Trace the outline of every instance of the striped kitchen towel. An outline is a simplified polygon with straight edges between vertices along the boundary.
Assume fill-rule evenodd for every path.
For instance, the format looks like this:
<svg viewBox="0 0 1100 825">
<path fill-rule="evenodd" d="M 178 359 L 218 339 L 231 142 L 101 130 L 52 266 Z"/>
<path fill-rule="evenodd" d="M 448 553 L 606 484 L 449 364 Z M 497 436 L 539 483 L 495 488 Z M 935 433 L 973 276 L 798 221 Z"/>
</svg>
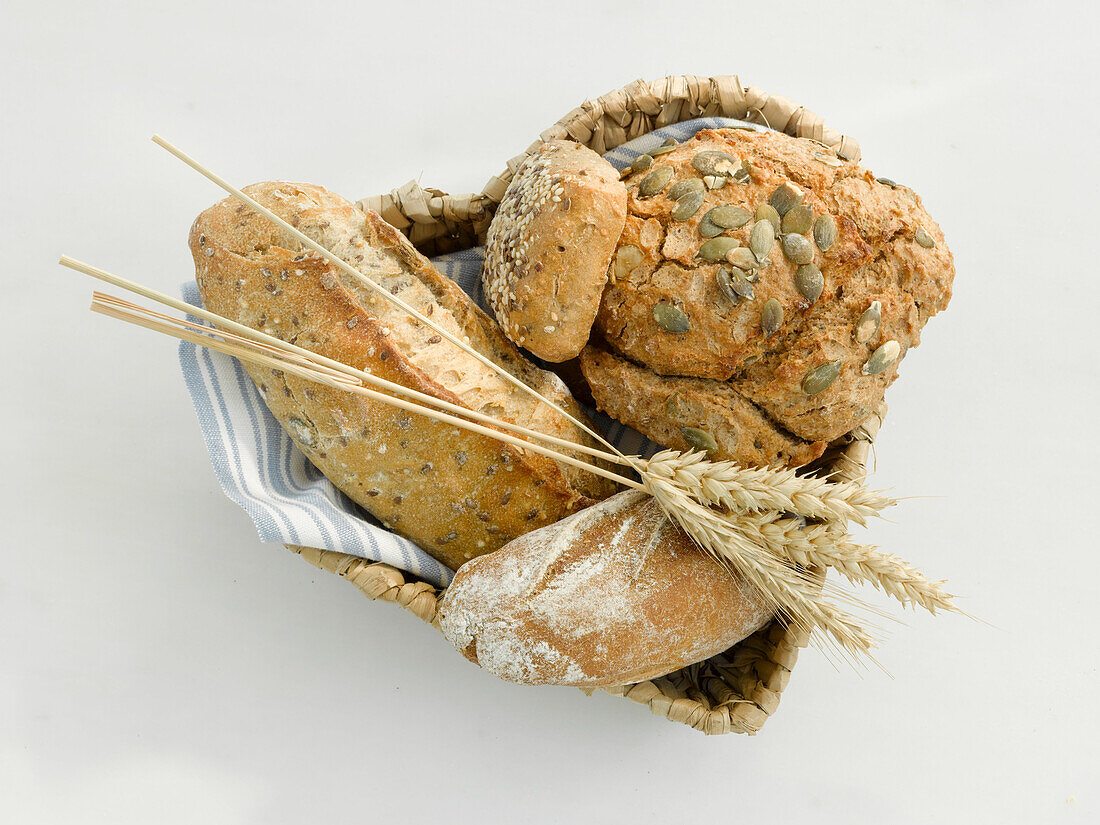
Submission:
<svg viewBox="0 0 1100 825">
<path fill-rule="evenodd" d="M 209 457 L 224 493 L 250 515 L 262 541 L 316 547 L 387 563 L 438 586 L 446 586 L 454 573 L 408 540 L 390 532 L 336 488 L 296 448 L 264 404 L 254 384 L 234 358 L 182 341 L 178 351 L 182 372 L 196 412 Z M 618 169 L 625 168 L 635 157 L 659 146 L 664 139 L 687 140 L 700 129 L 749 124 L 720 118 L 704 118 L 664 127 L 612 150 L 604 157 Z M 479 247 L 435 258 L 432 262 L 492 315 L 483 298 L 479 276 L 484 249 Z M 625 453 L 651 455 L 657 448 L 636 432 L 591 409 L 592 418 L 611 441 Z M 194 282 L 182 286 L 184 300 L 197 306 L 201 300 Z"/>
</svg>

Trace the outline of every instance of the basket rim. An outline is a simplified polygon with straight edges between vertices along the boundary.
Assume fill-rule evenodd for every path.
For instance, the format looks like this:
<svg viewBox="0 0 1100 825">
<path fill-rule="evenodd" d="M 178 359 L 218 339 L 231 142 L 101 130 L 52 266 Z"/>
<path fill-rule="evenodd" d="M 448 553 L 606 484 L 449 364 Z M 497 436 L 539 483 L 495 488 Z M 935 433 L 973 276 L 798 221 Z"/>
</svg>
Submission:
<svg viewBox="0 0 1100 825">
<path fill-rule="evenodd" d="M 459 251 L 483 243 L 491 219 L 517 169 L 547 141 L 558 139 L 577 141 L 601 154 L 663 126 L 704 117 L 722 117 L 756 123 L 796 137 L 814 140 L 849 160 L 858 161 L 862 155 L 858 141 L 826 125 L 822 117 L 787 97 L 772 95 L 754 86 L 743 86 L 737 75 L 712 76 L 672 75 L 652 81 L 639 79 L 577 106 L 544 131 L 525 150 L 507 161 L 505 170 L 489 179 L 480 192 L 453 195 L 439 189 L 423 187 L 413 179 L 389 192 L 359 199 L 358 207 L 375 212 L 409 237 L 415 246 L 427 255 Z"/>
</svg>

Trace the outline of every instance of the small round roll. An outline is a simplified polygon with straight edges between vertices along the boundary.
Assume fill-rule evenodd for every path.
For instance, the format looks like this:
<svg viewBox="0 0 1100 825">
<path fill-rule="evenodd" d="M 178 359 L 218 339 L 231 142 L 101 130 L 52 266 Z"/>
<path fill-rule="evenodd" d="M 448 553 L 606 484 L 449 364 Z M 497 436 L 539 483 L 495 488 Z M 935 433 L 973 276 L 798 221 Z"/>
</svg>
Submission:
<svg viewBox="0 0 1100 825">
<path fill-rule="evenodd" d="M 513 178 L 497 210 L 488 232 L 482 278 L 485 295 L 507 337 L 544 360 L 557 363 L 576 357 L 588 340 L 607 280 L 611 259 L 626 219 L 626 188 L 615 169 L 595 152 L 576 142 L 556 140 L 543 145 L 525 161 Z"/>
<path fill-rule="evenodd" d="M 462 566 L 444 596 L 440 609 L 441 629 L 450 643 L 471 661 L 499 677 L 516 683 L 603 687 L 627 684 L 654 678 L 722 652 L 765 625 L 773 615 L 764 597 L 700 548 L 666 516 L 653 498 L 636 491 L 625 491 L 551 525 L 519 537 L 496 552 L 473 559 Z"/>
</svg>

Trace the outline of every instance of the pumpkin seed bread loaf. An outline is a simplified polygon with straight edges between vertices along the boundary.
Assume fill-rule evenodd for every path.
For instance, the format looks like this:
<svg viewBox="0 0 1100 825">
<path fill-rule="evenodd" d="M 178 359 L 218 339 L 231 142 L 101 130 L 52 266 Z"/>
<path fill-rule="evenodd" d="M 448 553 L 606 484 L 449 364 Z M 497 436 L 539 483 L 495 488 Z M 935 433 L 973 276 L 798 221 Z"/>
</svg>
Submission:
<svg viewBox="0 0 1100 825">
<path fill-rule="evenodd" d="M 576 142 L 557 140 L 543 144 L 516 172 L 495 214 L 487 236 L 482 278 L 485 295 L 506 335 L 538 357 L 557 364 L 576 356 L 587 342 L 607 279 L 607 266 L 623 228 L 626 214 L 626 189 L 614 167 L 595 152 Z"/>
<path fill-rule="evenodd" d="M 912 190 L 874 175 L 817 142 L 768 131 L 724 129 L 699 131 L 690 141 L 637 167 L 626 179 L 628 212 L 594 328 L 614 352 L 661 375 L 713 380 L 716 403 L 726 396 L 726 383 L 788 434 L 807 442 L 830 441 L 858 426 L 879 405 L 909 347 L 918 345 L 923 324 L 949 302 L 954 268 L 942 234 Z M 660 428 L 632 422 L 648 435 L 669 430 Z"/>
<path fill-rule="evenodd" d="M 303 453 L 343 492 L 394 531 L 409 538 L 452 569 L 475 556 L 491 552 L 521 534 L 556 521 L 613 493 L 614 485 L 598 476 L 385 404 L 269 369 L 245 364 L 269 408 Z M 231 198 L 204 211 L 192 226 L 189 241 L 203 302 L 214 312 L 385 379 L 450 402 L 575 442 L 593 444 L 578 428 L 499 377 L 488 368 L 318 255 L 309 253 L 281 229 Z M 442 275 L 393 226 L 318 186 L 270 181 L 248 187 L 245 192 L 364 274 L 577 417 L 585 416 L 557 376 L 533 366 L 455 284 Z"/>
</svg>

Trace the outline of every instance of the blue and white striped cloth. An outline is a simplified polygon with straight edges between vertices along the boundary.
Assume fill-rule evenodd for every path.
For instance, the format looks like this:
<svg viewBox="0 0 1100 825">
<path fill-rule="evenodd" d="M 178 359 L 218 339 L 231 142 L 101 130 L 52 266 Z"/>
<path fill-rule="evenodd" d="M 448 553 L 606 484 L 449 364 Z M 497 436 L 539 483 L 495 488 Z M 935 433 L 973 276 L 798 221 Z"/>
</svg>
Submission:
<svg viewBox="0 0 1100 825">
<path fill-rule="evenodd" d="M 224 493 L 250 515 L 262 541 L 316 547 L 385 562 L 441 587 L 447 585 L 454 573 L 410 541 L 389 531 L 337 489 L 296 448 L 264 404 L 254 384 L 235 359 L 183 341 L 179 348 L 180 364 L 197 416 L 210 459 Z M 669 136 L 683 142 L 700 129 L 749 124 L 720 118 L 704 118 L 665 127 L 630 142 L 604 155 L 618 170 L 626 167 L 635 157 L 660 145 Z M 484 251 L 479 247 L 435 258 L 432 262 L 492 315 L 483 299 L 479 276 Z M 634 431 L 590 409 L 591 416 L 609 439 L 627 453 L 650 455 L 656 448 Z M 184 301 L 200 306 L 197 287 L 189 282 L 182 287 Z"/>
</svg>

